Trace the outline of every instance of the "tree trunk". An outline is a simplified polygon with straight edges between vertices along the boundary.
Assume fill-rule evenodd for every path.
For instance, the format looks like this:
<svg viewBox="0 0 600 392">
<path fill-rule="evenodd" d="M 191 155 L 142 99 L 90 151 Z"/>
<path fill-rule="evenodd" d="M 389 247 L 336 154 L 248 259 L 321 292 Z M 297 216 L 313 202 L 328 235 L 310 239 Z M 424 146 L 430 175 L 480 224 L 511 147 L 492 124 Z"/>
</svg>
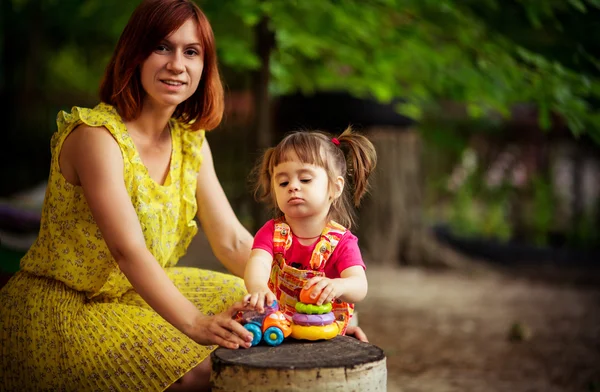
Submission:
<svg viewBox="0 0 600 392">
<path fill-rule="evenodd" d="M 358 233 L 361 247 L 365 260 L 379 264 L 394 265 L 403 264 L 440 267 L 467 268 L 477 268 L 474 261 L 438 241 L 430 231 L 423 224 L 422 204 L 423 196 L 423 174 L 421 170 L 421 141 L 419 133 L 413 129 L 400 129 L 389 127 L 374 127 L 364 131 L 377 149 L 378 165 L 372 179 L 372 188 L 359 210 Z"/>
<path fill-rule="evenodd" d="M 268 89 L 270 78 L 270 56 L 275 44 L 275 37 L 273 32 L 269 30 L 268 23 L 268 18 L 263 17 L 255 28 L 256 52 L 261 61 L 261 68 L 252 74 L 253 95 L 256 111 L 254 130 L 255 151 L 260 152 L 271 146 L 273 139 L 271 123 L 271 103 Z M 255 232 L 260 228 L 267 218 L 267 213 L 265 208 L 259 203 L 252 203 L 252 209 L 253 231 Z"/>
</svg>

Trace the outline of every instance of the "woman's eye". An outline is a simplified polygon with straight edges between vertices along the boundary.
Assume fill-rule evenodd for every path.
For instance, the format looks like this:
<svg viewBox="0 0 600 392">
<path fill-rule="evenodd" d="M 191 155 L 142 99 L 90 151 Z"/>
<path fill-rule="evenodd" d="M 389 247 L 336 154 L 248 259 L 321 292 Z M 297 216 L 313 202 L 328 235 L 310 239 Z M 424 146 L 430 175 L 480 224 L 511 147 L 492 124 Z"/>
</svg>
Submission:
<svg viewBox="0 0 600 392">
<path fill-rule="evenodd" d="M 199 55 L 199 52 L 197 50 L 193 49 L 188 49 L 184 52 L 186 56 L 193 57 Z"/>
<path fill-rule="evenodd" d="M 164 52 L 168 50 L 168 48 L 166 46 L 161 44 L 156 47 L 155 51 L 160 52 Z"/>
</svg>

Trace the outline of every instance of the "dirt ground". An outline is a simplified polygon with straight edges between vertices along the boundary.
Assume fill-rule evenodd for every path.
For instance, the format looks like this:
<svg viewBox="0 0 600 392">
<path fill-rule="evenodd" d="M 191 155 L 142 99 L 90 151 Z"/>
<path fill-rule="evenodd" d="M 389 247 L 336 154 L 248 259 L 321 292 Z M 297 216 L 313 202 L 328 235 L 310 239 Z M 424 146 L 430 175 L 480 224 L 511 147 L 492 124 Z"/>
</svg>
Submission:
<svg viewBox="0 0 600 392">
<path fill-rule="evenodd" d="M 366 299 L 357 305 L 359 325 L 364 329 L 372 343 L 382 348 L 387 356 L 388 392 L 431 392 L 486 391 L 527 392 L 600 391 L 600 283 L 597 271 L 554 271 L 547 273 L 532 267 L 518 271 L 469 274 L 454 272 L 429 271 L 417 268 L 385 267 L 370 264 L 368 268 L 369 293 Z M 214 259 L 207 255 L 208 247 L 202 236 L 198 236 L 182 264 L 219 269 Z M 524 339 L 514 341 L 508 338 L 513 325 L 518 325 L 516 336 Z M 199 266 L 197 260 L 204 260 Z"/>
<path fill-rule="evenodd" d="M 501 274 L 470 276 L 453 272 L 436 272 L 402 268 L 392 269 L 371 267 L 368 274 L 370 289 L 367 299 L 359 305 L 359 324 L 367 333 L 371 342 L 384 349 L 387 357 L 388 379 L 388 391 L 417 392 L 489 391 L 548 392 L 569 391 L 600 391 L 600 287 L 553 283 L 547 281 Z M 520 325 L 524 340 L 514 341 L 508 338 L 514 324 Z"/>
</svg>

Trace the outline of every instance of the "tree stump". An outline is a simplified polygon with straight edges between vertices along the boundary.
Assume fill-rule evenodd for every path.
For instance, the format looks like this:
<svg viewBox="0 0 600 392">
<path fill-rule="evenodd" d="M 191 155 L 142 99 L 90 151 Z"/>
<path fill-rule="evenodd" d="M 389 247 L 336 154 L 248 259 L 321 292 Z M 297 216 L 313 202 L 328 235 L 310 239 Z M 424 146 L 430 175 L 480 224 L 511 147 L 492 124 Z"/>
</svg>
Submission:
<svg viewBox="0 0 600 392">
<path fill-rule="evenodd" d="M 344 391 L 381 392 L 386 391 L 387 378 L 386 359 L 382 349 L 348 336 L 338 336 L 330 340 L 314 342 L 286 339 L 282 345 L 274 347 L 260 345 L 247 349 L 232 350 L 220 347 L 211 354 L 212 363 L 211 384 L 213 392 L 251 392 L 300 391 Z"/>
</svg>

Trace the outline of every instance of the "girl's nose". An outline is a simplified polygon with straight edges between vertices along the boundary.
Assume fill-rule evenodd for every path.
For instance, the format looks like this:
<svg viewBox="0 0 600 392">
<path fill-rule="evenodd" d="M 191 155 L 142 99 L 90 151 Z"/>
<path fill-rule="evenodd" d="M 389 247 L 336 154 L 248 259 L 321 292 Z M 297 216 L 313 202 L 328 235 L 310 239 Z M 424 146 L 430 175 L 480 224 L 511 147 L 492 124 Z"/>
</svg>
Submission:
<svg viewBox="0 0 600 392">
<path fill-rule="evenodd" d="M 290 183 L 289 190 L 290 193 L 294 192 L 299 190 L 299 188 L 297 184 L 295 183 Z"/>
</svg>

